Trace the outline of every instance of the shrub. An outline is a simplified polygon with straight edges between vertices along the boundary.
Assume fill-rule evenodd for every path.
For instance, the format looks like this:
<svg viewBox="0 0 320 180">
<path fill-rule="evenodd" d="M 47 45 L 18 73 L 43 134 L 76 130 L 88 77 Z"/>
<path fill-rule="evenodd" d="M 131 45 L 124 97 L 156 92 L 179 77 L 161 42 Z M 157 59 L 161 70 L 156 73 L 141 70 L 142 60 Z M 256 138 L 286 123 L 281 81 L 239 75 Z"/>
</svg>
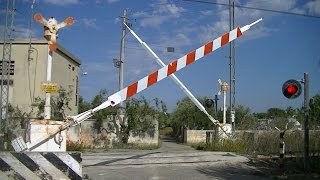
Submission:
<svg viewBox="0 0 320 180">
<path fill-rule="evenodd" d="M 87 148 L 81 143 L 75 143 L 69 140 L 67 140 L 66 145 L 66 150 L 69 151 L 82 151 Z"/>
</svg>

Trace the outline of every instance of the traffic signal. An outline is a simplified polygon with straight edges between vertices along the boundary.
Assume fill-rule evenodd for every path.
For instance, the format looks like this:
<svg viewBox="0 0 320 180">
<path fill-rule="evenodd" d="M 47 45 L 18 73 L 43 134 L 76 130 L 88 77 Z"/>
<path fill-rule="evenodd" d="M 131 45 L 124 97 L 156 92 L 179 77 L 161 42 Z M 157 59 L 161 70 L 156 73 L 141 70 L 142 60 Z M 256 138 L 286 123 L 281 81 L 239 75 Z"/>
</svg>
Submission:
<svg viewBox="0 0 320 180">
<path fill-rule="evenodd" d="M 302 88 L 300 82 L 296 80 L 292 80 L 292 79 L 287 81 L 283 84 L 282 91 L 285 97 L 289 98 L 287 99 L 292 99 L 296 98 L 301 94 Z"/>
<path fill-rule="evenodd" d="M 206 99 L 205 104 L 206 107 L 209 108 L 213 107 L 214 106 L 214 102 L 213 99 Z"/>
</svg>

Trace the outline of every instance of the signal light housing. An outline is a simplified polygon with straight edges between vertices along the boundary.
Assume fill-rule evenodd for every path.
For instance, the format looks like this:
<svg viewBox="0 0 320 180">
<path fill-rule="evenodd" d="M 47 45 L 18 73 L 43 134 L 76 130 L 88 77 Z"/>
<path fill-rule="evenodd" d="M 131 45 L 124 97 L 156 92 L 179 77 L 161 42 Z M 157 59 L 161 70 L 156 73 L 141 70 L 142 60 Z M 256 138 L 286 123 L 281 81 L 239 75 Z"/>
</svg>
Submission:
<svg viewBox="0 0 320 180">
<path fill-rule="evenodd" d="M 293 99 L 299 97 L 301 93 L 302 89 L 300 82 L 296 80 L 292 80 L 292 79 L 287 81 L 283 84 L 282 89 L 282 91 L 284 96 L 289 99 Z"/>
<path fill-rule="evenodd" d="M 205 102 L 205 106 L 208 108 L 214 107 L 214 103 L 213 99 L 206 99 Z"/>
</svg>

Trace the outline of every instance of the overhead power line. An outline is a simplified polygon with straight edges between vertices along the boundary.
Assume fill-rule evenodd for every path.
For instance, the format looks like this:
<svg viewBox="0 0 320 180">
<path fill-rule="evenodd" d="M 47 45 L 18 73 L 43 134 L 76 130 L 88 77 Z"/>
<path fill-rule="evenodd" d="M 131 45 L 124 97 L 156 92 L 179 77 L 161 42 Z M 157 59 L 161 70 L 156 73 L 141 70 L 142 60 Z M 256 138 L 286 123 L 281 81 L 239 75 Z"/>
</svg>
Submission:
<svg viewBox="0 0 320 180">
<path fill-rule="evenodd" d="M 234 6 L 239 8 L 255 10 L 278 13 L 290 15 L 301 16 L 312 18 L 319 18 L 320 20 L 320 16 L 318 16 L 306 14 L 297 13 L 293 12 L 277 10 L 263 8 L 255 7 L 245 6 L 241 5 L 237 5 L 235 4 Z M 229 4 L 225 3 L 212 2 L 200 0 L 181 0 L 183 1 L 199 3 L 209 4 L 225 6 L 230 6 Z"/>
</svg>

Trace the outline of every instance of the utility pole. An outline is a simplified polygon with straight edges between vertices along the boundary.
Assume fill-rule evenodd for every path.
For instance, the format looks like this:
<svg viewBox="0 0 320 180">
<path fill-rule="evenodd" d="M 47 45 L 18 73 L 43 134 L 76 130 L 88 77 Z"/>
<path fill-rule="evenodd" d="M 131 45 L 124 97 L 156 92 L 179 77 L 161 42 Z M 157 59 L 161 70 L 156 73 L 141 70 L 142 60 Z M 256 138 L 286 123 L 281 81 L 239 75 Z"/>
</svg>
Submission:
<svg viewBox="0 0 320 180">
<path fill-rule="evenodd" d="M 231 112 L 230 119 L 230 123 L 232 126 L 234 131 L 235 129 L 235 42 L 233 41 L 231 42 L 230 43 L 230 65 L 229 63 L 230 67 L 230 114 Z M 234 0 L 229 0 L 229 9 L 230 31 L 234 29 Z"/>
<path fill-rule="evenodd" d="M 4 149 L 7 150 L 8 134 L 8 116 L 9 94 L 9 88 L 12 81 L 10 79 L 10 75 L 14 75 L 14 69 L 11 69 L 11 54 L 12 42 L 11 35 L 13 31 L 13 24 L 15 12 L 15 0 L 7 0 L 7 3 L 5 16 L 5 22 L 3 44 L 3 55 L 1 63 L 1 89 L 0 96 L 1 94 L 0 111 L 0 129 L 2 133 L 2 128 L 3 126 L 4 134 Z"/>
<path fill-rule="evenodd" d="M 124 65 L 124 54 L 125 42 L 126 28 L 125 23 L 126 25 L 127 15 L 127 10 L 126 8 L 123 12 L 123 16 L 121 16 L 122 20 L 122 31 L 121 36 L 120 53 L 120 60 L 119 73 L 119 90 L 122 90 L 124 85 Z M 122 123 L 124 122 L 123 117 L 124 119 L 124 108 L 123 103 L 122 101 L 119 105 L 119 107 L 118 114 Z"/>
<path fill-rule="evenodd" d="M 303 81 L 304 87 L 304 165 L 305 173 L 309 173 L 310 164 L 309 163 L 309 77 L 308 73 L 304 73 L 304 77 Z"/>
</svg>

